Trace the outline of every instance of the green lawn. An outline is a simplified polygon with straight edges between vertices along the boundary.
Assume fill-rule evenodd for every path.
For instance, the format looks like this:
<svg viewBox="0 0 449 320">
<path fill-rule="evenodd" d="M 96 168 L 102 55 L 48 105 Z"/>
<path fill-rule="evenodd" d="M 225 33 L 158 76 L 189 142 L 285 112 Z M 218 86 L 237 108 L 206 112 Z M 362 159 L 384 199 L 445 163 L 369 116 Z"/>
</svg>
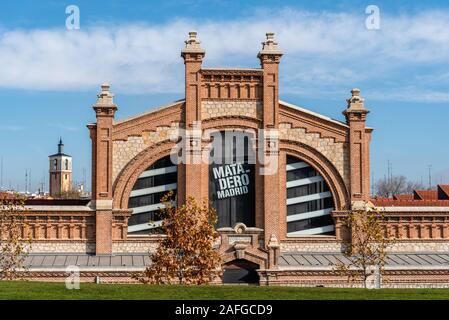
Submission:
<svg viewBox="0 0 449 320">
<path fill-rule="evenodd" d="M 275 299 L 300 300 L 335 299 L 353 300 L 358 299 L 439 299 L 449 299 L 449 289 L 384 289 L 380 290 L 317 288 L 273 287 L 241 286 L 167 286 L 98 284 L 81 284 L 81 290 L 67 290 L 64 283 L 12 282 L 0 282 L 0 299 L 42 299 L 46 300 L 65 299 L 114 299 L 163 300 L 187 300 L 191 299 L 206 300 L 216 300 L 227 299 L 231 300 L 248 299 L 252 300 Z"/>
</svg>

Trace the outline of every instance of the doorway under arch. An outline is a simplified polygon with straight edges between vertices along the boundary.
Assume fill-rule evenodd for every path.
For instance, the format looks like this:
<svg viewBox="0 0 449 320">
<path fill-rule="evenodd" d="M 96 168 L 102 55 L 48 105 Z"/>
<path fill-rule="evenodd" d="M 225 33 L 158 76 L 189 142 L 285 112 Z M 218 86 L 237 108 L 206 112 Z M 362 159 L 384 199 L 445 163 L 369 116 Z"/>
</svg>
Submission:
<svg viewBox="0 0 449 320">
<path fill-rule="evenodd" d="M 242 259 L 238 259 L 225 264 L 223 267 L 223 276 L 222 280 L 224 284 L 259 284 L 259 276 L 257 271 L 260 267 L 259 265 L 249 261 Z"/>
</svg>

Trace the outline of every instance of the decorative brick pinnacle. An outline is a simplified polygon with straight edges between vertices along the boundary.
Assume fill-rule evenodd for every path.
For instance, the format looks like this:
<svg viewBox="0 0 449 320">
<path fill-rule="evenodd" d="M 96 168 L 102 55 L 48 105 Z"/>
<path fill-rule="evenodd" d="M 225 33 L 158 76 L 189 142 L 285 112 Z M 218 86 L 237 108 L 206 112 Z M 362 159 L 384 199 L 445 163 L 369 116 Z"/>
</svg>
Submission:
<svg viewBox="0 0 449 320">
<path fill-rule="evenodd" d="M 267 33 L 266 34 L 266 39 L 262 44 L 262 49 L 259 53 L 258 55 L 259 59 L 262 55 L 273 55 L 282 56 L 283 54 L 279 47 L 278 48 L 278 44 L 275 40 L 273 32 L 269 32 Z"/>
<path fill-rule="evenodd" d="M 347 108 L 344 112 L 344 114 L 351 113 L 367 113 L 370 111 L 364 107 L 364 99 L 360 95 L 361 90 L 357 88 L 353 88 L 351 91 L 352 97 L 346 100 L 347 102 Z"/>
<path fill-rule="evenodd" d="M 196 31 L 193 31 L 189 32 L 189 37 L 185 42 L 185 47 L 182 51 L 182 54 L 189 53 L 200 53 L 204 54 L 205 52 L 206 51 L 201 48 L 201 42 L 198 40 Z"/>
<path fill-rule="evenodd" d="M 93 105 L 94 109 L 105 108 L 114 109 L 112 110 L 117 110 L 117 106 L 114 104 L 113 99 L 114 95 L 110 91 L 110 85 L 107 83 L 103 83 L 101 86 L 101 92 L 96 96 L 98 97 L 97 102 Z"/>
</svg>

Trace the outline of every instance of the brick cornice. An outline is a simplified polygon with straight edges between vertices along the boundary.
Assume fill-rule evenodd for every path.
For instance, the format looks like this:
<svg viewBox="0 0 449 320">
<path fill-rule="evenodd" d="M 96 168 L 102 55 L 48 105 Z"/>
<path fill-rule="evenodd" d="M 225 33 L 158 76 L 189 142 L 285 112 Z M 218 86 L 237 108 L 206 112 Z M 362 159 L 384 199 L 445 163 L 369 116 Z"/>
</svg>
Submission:
<svg viewBox="0 0 449 320">
<path fill-rule="evenodd" d="M 349 138 L 349 130 L 348 126 L 342 123 L 341 124 L 336 121 L 326 119 L 322 117 L 293 108 L 280 103 L 280 108 L 279 123 L 290 123 L 293 128 L 305 128 L 307 133 L 319 133 L 322 138 L 333 138 L 337 142 L 347 142 Z"/>
<path fill-rule="evenodd" d="M 258 130 L 261 126 L 261 120 L 250 117 L 240 116 L 224 116 L 220 117 L 216 117 L 207 119 L 202 121 L 202 129 L 229 129 L 235 128 L 244 129 L 251 129 Z"/>
<path fill-rule="evenodd" d="M 244 68 L 240 69 L 236 68 L 234 69 L 230 69 L 222 68 L 224 69 L 216 68 L 202 68 L 200 72 L 202 76 L 252 76 L 259 77 L 263 76 L 263 69 L 246 69 Z"/>
<path fill-rule="evenodd" d="M 140 116 L 134 117 L 121 122 L 118 122 L 113 125 L 113 134 L 112 136 L 113 140 L 127 140 L 129 136 L 141 136 L 143 131 L 156 131 L 157 127 L 164 126 L 169 126 L 173 123 L 181 123 L 183 118 L 184 101 L 182 101 L 173 105 L 143 114 Z"/>
</svg>

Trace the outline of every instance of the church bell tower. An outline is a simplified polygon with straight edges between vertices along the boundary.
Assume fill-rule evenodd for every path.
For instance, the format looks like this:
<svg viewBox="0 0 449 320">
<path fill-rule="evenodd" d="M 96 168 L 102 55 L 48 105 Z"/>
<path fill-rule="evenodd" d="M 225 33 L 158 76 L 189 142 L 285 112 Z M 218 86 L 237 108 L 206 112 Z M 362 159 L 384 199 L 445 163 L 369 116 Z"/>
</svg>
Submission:
<svg viewBox="0 0 449 320">
<path fill-rule="evenodd" d="M 62 193 L 70 191 L 72 188 L 72 157 L 64 153 L 64 145 L 61 138 L 58 145 L 58 153 L 53 155 L 49 156 L 49 175 L 50 197 L 59 197 Z"/>
</svg>

